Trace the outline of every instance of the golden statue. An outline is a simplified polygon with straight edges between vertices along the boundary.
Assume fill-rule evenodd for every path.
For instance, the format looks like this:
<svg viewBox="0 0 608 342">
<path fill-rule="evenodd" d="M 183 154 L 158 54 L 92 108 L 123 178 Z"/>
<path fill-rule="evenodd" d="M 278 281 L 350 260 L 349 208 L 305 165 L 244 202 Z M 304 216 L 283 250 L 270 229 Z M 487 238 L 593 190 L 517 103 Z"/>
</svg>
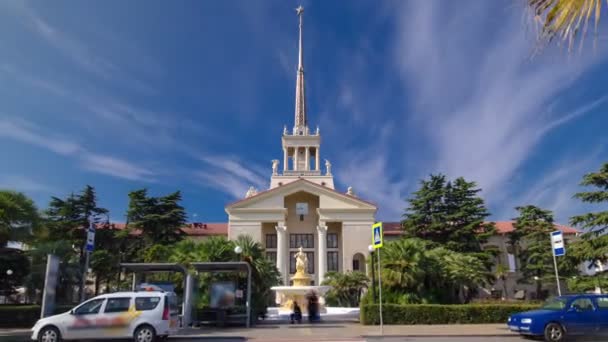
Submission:
<svg viewBox="0 0 608 342">
<path fill-rule="evenodd" d="M 303 249 L 301 245 L 299 248 L 299 252 L 295 254 L 296 264 L 296 274 L 301 274 L 306 275 L 307 273 L 307 267 L 308 261 L 306 253 L 303 252 Z"/>
</svg>

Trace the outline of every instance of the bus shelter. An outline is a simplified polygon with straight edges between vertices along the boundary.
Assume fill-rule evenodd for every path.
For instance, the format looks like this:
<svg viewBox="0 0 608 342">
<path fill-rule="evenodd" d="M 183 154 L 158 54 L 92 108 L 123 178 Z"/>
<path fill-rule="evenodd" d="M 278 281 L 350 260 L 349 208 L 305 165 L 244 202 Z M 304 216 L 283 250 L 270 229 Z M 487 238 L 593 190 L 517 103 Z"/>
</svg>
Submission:
<svg viewBox="0 0 608 342">
<path fill-rule="evenodd" d="M 127 271 L 133 272 L 132 289 L 134 292 L 137 288 L 139 275 L 143 273 L 175 272 L 183 274 L 184 278 L 183 289 L 184 289 L 182 303 L 182 313 L 181 326 L 184 327 L 192 325 L 192 313 L 194 286 L 193 285 L 194 280 L 192 276 L 183 265 L 176 263 L 120 263 L 121 268 Z"/>
<path fill-rule="evenodd" d="M 216 273 L 225 272 L 246 272 L 247 274 L 246 306 L 246 327 L 249 328 L 251 323 L 251 284 L 252 270 L 248 262 L 195 262 L 190 265 L 198 272 Z"/>
</svg>

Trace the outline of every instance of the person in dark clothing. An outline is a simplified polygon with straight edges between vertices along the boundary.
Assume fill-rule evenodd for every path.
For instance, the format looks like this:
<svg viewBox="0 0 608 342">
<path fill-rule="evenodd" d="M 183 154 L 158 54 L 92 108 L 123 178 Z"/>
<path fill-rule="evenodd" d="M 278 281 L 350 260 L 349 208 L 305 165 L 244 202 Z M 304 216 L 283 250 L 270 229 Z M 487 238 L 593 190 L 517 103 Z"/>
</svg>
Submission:
<svg viewBox="0 0 608 342">
<path fill-rule="evenodd" d="M 308 314 L 309 322 L 314 322 L 318 320 L 319 320 L 318 305 L 317 296 L 313 293 L 311 293 L 308 297 L 308 305 L 307 310 L 308 308 Z"/>
<path fill-rule="evenodd" d="M 299 323 L 301 323 L 302 318 L 302 314 L 301 309 L 296 301 L 294 301 L 293 306 L 293 314 L 292 312 L 290 316 L 291 324 L 293 324 L 295 320 L 296 321 Z"/>
</svg>

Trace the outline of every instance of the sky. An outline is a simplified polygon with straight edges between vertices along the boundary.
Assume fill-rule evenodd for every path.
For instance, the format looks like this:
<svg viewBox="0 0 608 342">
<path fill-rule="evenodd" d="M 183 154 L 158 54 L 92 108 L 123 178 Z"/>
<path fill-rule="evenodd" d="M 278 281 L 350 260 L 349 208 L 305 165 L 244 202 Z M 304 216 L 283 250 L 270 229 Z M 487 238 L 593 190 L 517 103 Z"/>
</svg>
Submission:
<svg viewBox="0 0 608 342">
<path fill-rule="evenodd" d="M 171 1 L 149 0 L 88 2 L 63 0 L 59 1 L 0 1 L 0 187 L 25 192 L 43 210 L 52 196 L 64 197 L 89 185 L 96 187 L 100 205 L 109 209 L 111 220 L 124 223 L 129 191 L 144 188 L 157 197 L 181 189 L 190 222 L 227 222 L 224 205 L 243 197 L 250 185 L 262 190 L 269 187 L 272 159 L 282 160 L 281 136 L 284 125 L 293 127 L 298 25 L 296 14 L 297 1 Z M 608 160 L 608 103 L 607 22 L 601 22 L 595 44 L 592 36 L 571 52 L 555 43 L 535 54 L 537 26 L 520 1 L 308 1 L 304 1 L 304 50 L 308 119 L 312 130 L 318 125 L 322 136 L 321 158 L 331 160 L 337 191 L 352 186 L 358 196 L 378 204 L 377 220 L 399 221 L 413 192 L 430 173 L 445 173 L 451 180 L 461 176 L 477 183 L 495 221 L 515 218 L 514 206 L 532 204 L 554 211 L 556 221 L 567 224 L 569 217 L 594 209 L 572 198 L 583 174 L 597 170 Z"/>
</svg>

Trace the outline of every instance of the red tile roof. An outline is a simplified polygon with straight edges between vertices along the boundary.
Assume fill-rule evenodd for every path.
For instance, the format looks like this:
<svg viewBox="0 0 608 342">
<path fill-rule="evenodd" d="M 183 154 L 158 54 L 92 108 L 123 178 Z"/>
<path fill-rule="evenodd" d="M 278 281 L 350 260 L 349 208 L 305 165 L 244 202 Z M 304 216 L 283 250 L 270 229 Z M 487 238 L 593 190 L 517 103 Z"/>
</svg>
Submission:
<svg viewBox="0 0 608 342">
<path fill-rule="evenodd" d="M 384 222 L 383 225 L 384 235 L 401 235 L 402 233 L 400 222 Z M 514 230 L 514 221 L 496 221 L 495 224 L 496 230 L 498 234 L 506 234 Z M 579 233 L 577 229 L 570 227 L 558 224 L 554 224 L 556 230 L 559 230 L 568 235 Z"/>
<path fill-rule="evenodd" d="M 223 235 L 228 235 L 228 223 L 223 222 L 219 223 L 200 223 L 190 223 L 180 229 L 187 235 L 190 236 L 200 236 Z M 126 228 L 126 223 L 111 223 L 112 227 L 115 229 L 121 230 Z M 141 233 L 139 230 L 135 229 L 131 234 L 138 235 Z M 100 228 L 103 226 L 99 225 L 97 226 Z"/>
<path fill-rule="evenodd" d="M 214 223 L 191 223 L 183 227 L 182 230 L 187 236 L 210 236 L 215 235 L 224 236 L 228 235 L 228 223 L 224 222 Z M 397 236 L 403 233 L 400 222 L 383 222 L 384 235 L 391 236 Z M 513 221 L 498 221 L 494 223 L 498 234 L 506 234 L 514 230 Z M 559 224 L 555 224 L 555 228 L 568 235 L 579 233 L 577 229 Z M 125 229 L 125 223 L 114 223 L 112 224 L 115 229 Z M 134 229 L 133 234 L 138 235 L 140 232 Z"/>
</svg>

